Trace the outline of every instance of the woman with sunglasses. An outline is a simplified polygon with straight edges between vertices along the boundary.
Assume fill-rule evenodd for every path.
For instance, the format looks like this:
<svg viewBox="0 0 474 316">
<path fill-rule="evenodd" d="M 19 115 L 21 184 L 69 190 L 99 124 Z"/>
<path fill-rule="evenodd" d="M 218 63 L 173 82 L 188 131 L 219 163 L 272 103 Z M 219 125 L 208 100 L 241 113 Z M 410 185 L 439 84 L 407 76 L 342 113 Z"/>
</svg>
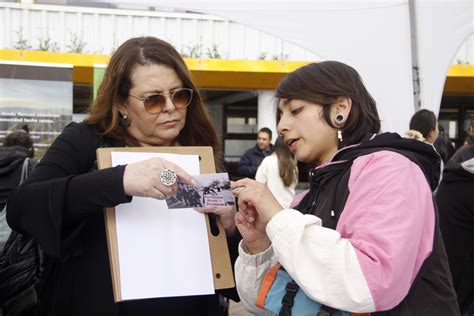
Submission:
<svg viewBox="0 0 474 316">
<path fill-rule="evenodd" d="M 71 123 L 53 143 L 30 178 L 8 201 L 8 220 L 13 229 L 31 235 L 42 247 L 48 258 L 53 264 L 40 300 L 40 315 L 121 315 L 219 315 L 219 295 L 164 298 L 114 303 L 104 221 L 103 208 L 130 202 L 133 196 L 149 197 L 163 199 L 175 195 L 177 189 L 176 176 L 189 184 L 193 181 L 190 175 L 172 162 L 157 158 L 96 171 L 96 149 L 100 147 L 181 146 L 212 146 L 217 165 L 220 166 L 217 137 L 200 93 L 191 79 L 189 71 L 179 53 L 168 43 L 153 37 L 142 37 L 128 40 L 118 48 L 111 58 L 88 119 L 79 124 Z M 229 208 L 220 214 L 227 233 L 234 229 L 234 210 Z"/>
<path fill-rule="evenodd" d="M 239 211 L 236 215 L 236 224 L 243 237 L 235 267 L 237 288 L 246 307 L 254 313 L 262 314 L 267 310 L 282 315 L 334 315 L 349 315 L 353 313 L 376 313 L 373 315 L 458 315 L 459 311 L 438 224 L 432 192 L 438 183 L 440 159 L 432 146 L 415 140 L 405 139 L 394 133 L 379 133 L 380 123 L 375 102 L 364 86 L 357 72 L 343 63 L 328 61 L 305 66 L 288 75 L 277 87 L 279 121 L 277 128 L 287 145 L 298 160 L 314 164 L 309 174 L 310 189 L 300 202 L 289 208 L 284 209 L 266 186 L 249 179 L 233 182 L 232 187 L 243 187 L 239 194 Z"/>
</svg>

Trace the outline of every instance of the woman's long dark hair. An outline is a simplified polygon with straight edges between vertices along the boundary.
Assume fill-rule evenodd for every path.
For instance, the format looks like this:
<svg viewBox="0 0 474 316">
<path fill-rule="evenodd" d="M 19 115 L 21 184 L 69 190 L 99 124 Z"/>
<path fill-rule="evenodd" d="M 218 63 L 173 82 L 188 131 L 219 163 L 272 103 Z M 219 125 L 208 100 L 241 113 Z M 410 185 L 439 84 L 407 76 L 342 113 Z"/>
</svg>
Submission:
<svg viewBox="0 0 474 316">
<path fill-rule="evenodd" d="M 283 139 L 280 137 L 278 137 L 273 148 L 273 152 L 276 154 L 278 162 L 279 173 L 284 185 L 287 187 L 296 182 L 298 174 L 296 164 L 288 147 L 284 143 Z"/>
</svg>

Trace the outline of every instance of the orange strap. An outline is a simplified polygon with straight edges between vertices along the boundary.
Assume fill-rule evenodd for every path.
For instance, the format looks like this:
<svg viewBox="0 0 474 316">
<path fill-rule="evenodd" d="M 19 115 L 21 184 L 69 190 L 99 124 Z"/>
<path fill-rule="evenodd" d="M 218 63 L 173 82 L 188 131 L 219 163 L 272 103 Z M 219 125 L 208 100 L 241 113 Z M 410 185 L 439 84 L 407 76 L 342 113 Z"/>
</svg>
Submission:
<svg viewBox="0 0 474 316">
<path fill-rule="evenodd" d="M 276 277 L 277 271 L 281 268 L 281 264 L 277 263 L 277 264 L 269 269 L 266 274 L 262 282 L 261 286 L 256 302 L 256 306 L 260 308 L 264 309 L 266 297 L 269 292 L 274 281 Z"/>
</svg>

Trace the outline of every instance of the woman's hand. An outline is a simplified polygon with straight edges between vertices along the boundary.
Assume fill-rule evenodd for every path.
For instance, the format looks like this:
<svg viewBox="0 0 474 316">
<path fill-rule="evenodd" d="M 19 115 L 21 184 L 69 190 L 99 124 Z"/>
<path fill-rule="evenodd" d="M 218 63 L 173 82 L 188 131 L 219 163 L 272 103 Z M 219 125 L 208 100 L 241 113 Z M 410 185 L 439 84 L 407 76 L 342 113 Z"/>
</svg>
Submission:
<svg viewBox="0 0 474 316">
<path fill-rule="evenodd" d="M 123 180 L 124 190 L 127 195 L 131 196 L 150 197 L 162 200 L 175 195 L 178 189 L 178 184 L 176 183 L 171 186 L 166 186 L 161 183 L 160 179 L 160 175 L 163 170 L 168 168 L 173 170 L 180 180 L 192 185 L 196 185 L 195 180 L 185 171 L 177 165 L 169 161 L 157 157 L 126 165 Z"/>
<path fill-rule="evenodd" d="M 252 222 L 252 214 L 258 213 L 258 217 L 260 222 L 260 226 L 263 225 L 266 227 L 266 225 L 274 215 L 284 209 L 275 198 L 266 185 L 247 178 L 231 183 L 231 189 L 242 188 L 238 194 L 238 201 L 239 209 L 248 221 Z"/>
<path fill-rule="evenodd" d="M 227 235 L 229 235 L 234 232 L 236 226 L 235 225 L 234 217 L 236 212 L 235 206 L 215 206 L 211 207 L 208 207 L 196 208 L 197 211 L 201 213 L 212 213 L 218 216 L 225 230 Z"/>
</svg>

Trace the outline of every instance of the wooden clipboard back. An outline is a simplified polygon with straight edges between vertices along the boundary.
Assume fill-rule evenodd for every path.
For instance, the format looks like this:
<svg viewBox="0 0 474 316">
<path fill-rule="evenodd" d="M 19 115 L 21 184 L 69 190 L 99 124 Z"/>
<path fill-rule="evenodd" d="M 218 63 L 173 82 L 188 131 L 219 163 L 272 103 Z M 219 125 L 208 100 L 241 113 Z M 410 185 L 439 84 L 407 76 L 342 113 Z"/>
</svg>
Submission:
<svg viewBox="0 0 474 316">
<path fill-rule="evenodd" d="M 199 155 L 200 159 L 200 168 L 201 174 L 215 173 L 215 166 L 212 147 L 118 147 L 114 148 L 111 147 L 107 148 L 97 148 L 97 160 L 99 169 L 107 168 L 112 166 L 111 157 L 111 152 L 148 152 L 167 153 L 189 155 Z M 225 231 L 220 221 L 217 221 L 219 229 L 219 234 L 215 237 L 211 232 L 209 218 L 206 214 L 206 218 L 214 283 L 214 289 L 222 289 L 231 288 L 235 286 L 229 252 L 226 239 Z M 115 212 L 115 208 L 106 208 L 104 212 L 106 224 L 106 230 L 111 270 L 114 295 L 114 300 L 117 302 L 122 301 L 120 278 L 120 269 L 118 257 L 118 251 L 117 234 Z"/>
</svg>

